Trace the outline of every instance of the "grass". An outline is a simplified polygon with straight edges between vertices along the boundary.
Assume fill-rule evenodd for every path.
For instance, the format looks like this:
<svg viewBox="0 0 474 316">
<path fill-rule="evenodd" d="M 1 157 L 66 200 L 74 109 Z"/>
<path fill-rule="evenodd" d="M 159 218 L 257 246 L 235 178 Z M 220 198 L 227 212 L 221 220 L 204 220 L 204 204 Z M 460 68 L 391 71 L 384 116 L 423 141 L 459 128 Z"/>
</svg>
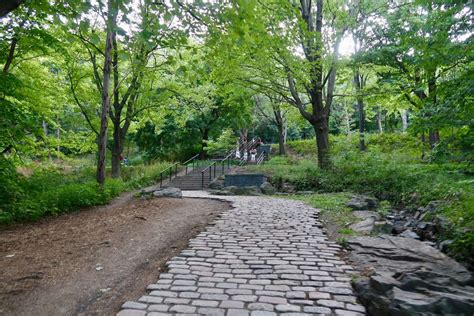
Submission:
<svg viewBox="0 0 474 316">
<path fill-rule="evenodd" d="M 25 176 L 13 172 L 9 175 L 15 178 L 4 186 L 0 187 L 0 224 L 10 224 L 16 222 L 34 221 L 49 215 L 57 215 L 90 206 L 106 204 L 113 198 L 126 191 L 156 183 L 159 179 L 160 172 L 172 164 L 167 162 L 158 162 L 149 165 L 129 166 L 123 166 L 121 179 L 107 179 L 104 188 L 100 188 L 95 180 L 95 168 L 84 160 L 78 165 L 76 160 L 68 164 L 62 161 L 58 164 L 50 164 L 40 165 L 32 164 L 22 169 Z"/>
<path fill-rule="evenodd" d="M 367 135 L 368 150 L 364 152 L 357 150 L 357 137 L 332 137 L 332 156 L 333 168 L 329 170 L 322 170 L 317 167 L 314 140 L 305 140 L 287 143 L 289 147 L 300 156 L 296 157 L 275 157 L 264 165 L 251 168 L 266 173 L 274 185 L 278 187 L 285 183 L 293 184 L 298 191 L 311 190 L 319 193 L 313 196 L 296 197 L 314 206 L 322 209 L 332 221 L 341 224 L 349 220 L 350 212 L 345 210 L 341 201 L 347 191 L 375 196 L 382 201 L 380 211 L 382 215 L 387 213 L 391 205 L 413 212 L 433 201 L 437 201 L 440 205 L 435 213 L 430 214 L 432 218 L 439 217 L 447 219 L 451 226 L 441 238 L 446 239 L 453 239 L 452 250 L 463 259 L 474 258 L 474 179 L 471 165 L 465 162 L 453 162 L 449 161 L 431 162 L 421 160 L 421 145 L 417 139 L 407 134 Z M 351 233 L 343 229 L 343 233 Z"/>
<path fill-rule="evenodd" d="M 321 218 L 326 221 L 330 221 L 342 227 L 357 220 L 357 219 L 352 213 L 351 209 L 346 206 L 346 203 L 350 198 L 352 194 L 345 192 L 338 193 L 325 193 L 306 195 L 291 195 L 290 197 L 304 202 L 313 207 L 321 210 L 320 214 Z"/>
</svg>

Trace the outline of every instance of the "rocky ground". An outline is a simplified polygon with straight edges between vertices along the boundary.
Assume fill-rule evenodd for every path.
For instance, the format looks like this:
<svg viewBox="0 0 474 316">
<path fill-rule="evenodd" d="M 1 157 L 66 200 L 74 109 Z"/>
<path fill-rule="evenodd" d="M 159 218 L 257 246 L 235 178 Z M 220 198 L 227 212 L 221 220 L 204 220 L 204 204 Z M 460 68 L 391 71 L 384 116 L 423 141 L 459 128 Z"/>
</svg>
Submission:
<svg viewBox="0 0 474 316">
<path fill-rule="evenodd" d="M 417 315 L 421 314 L 460 315 L 474 315 L 474 281 L 472 273 L 463 266 L 442 252 L 445 248 L 446 242 L 437 242 L 437 235 L 447 229 L 447 225 L 440 216 L 433 215 L 436 204 L 432 203 L 413 214 L 406 211 L 388 210 L 376 212 L 379 207 L 376 199 L 364 196 L 354 196 L 347 204 L 361 220 L 349 226 L 359 236 L 346 239 L 346 244 L 349 254 L 348 258 L 362 274 L 353 283 L 359 298 L 371 315 Z"/>
</svg>

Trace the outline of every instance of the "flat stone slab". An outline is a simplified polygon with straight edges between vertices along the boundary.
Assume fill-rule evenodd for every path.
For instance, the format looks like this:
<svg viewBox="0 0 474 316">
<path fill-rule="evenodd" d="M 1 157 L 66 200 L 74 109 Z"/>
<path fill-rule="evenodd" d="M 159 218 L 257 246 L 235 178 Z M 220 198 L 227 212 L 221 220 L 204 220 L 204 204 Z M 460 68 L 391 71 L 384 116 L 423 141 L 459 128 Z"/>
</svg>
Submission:
<svg viewBox="0 0 474 316">
<path fill-rule="evenodd" d="M 345 263 L 339 256 L 340 246 L 328 240 L 321 228 L 317 210 L 299 201 L 263 197 L 233 196 L 213 196 L 212 198 L 229 201 L 233 204 L 234 208 L 223 212 L 221 217 L 195 238 L 190 240 L 188 248 L 167 262 L 168 271 L 160 274 L 159 280 L 148 287 L 150 291 L 134 302 L 126 302 L 118 315 L 175 315 L 179 314 L 218 315 L 306 315 L 325 314 L 364 315 L 366 309 L 357 302 L 350 283 L 353 268 Z M 207 193 L 202 191 L 185 191 L 183 197 L 206 198 L 212 197 Z"/>
</svg>

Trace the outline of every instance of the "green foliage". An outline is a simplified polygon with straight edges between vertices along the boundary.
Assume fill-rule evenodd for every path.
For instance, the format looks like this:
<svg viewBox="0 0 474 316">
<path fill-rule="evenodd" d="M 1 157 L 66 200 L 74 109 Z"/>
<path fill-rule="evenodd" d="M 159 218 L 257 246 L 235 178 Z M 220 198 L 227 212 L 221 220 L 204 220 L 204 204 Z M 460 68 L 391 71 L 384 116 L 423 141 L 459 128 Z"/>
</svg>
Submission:
<svg viewBox="0 0 474 316">
<path fill-rule="evenodd" d="M 0 213 L 0 224 L 5 224 L 16 222 L 33 221 L 49 215 L 57 215 L 67 212 L 74 211 L 90 206 L 106 204 L 114 197 L 127 190 L 149 185 L 158 182 L 160 172 L 168 167 L 171 163 L 156 163 L 152 165 L 123 167 L 123 179 L 111 179 L 107 181 L 105 186 L 102 190 L 95 181 L 93 168 L 89 165 L 79 167 L 69 171 L 61 170 L 57 166 L 41 167 L 29 166 L 28 173 L 33 173 L 29 176 L 22 176 L 10 167 L 9 172 L 14 172 L 17 180 L 6 183 L 2 182 L 0 189 L 1 196 Z M 12 175 L 8 175 L 7 179 L 15 179 Z M 3 173 L 6 169 L 2 168 Z"/>
<path fill-rule="evenodd" d="M 236 147 L 236 145 L 238 138 L 235 134 L 231 129 L 224 129 L 220 135 L 214 140 L 214 139 L 209 140 L 205 149 L 211 156 L 223 156 L 231 150 Z"/>
<path fill-rule="evenodd" d="M 369 146 L 366 152 L 358 152 L 356 143 L 349 137 L 339 137 L 334 139 L 333 151 L 338 154 L 333 156 L 333 170 L 319 170 L 312 156 L 305 158 L 290 158 L 274 157 L 268 164 L 261 166 L 261 170 L 271 175 L 272 181 L 277 185 L 286 182 L 294 184 L 298 190 L 315 190 L 319 192 L 338 192 L 349 191 L 373 195 L 382 200 L 380 212 L 387 212 L 391 204 L 414 211 L 421 206 L 425 206 L 432 201 L 442 201 L 442 207 L 438 212 L 448 218 L 454 228 L 443 238 L 453 238 L 455 241 L 452 247 L 459 256 L 469 257 L 474 251 L 474 190 L 472 174 L 465 172 L 467 165 L 450 163 L 438 164 L 422 163 L 418 157 L 417 141 L 405 135 L 384 135 L 369 138 Z M 301 198 L 316 207 L 325 201 L 321 194 Z M 314 140 L 296 142 L 296 146 L 289 144 L 291 148 L 305 151 L 314 144 Z M 344 212 L 340 212 L 343 220 L 333 219 L 342 224 L 345 220 Z M 337 210 L 337 205 L 329 205 Z"/>
<path fill-rule="evenodd" d="M 313 207 L 321 210 L 321 215 L 324 221 L 329 221 L 341 227 L 343 227 L 347 224 L 355 221 L 356 219 L 352 213 L 351 209 L 346 206 L 346 202 L 350 199 L 351 194 L 347 192 L 341 192 L 339 193 L 322 193 L 307 195 L 295 195 L 291 196 L 291 197 L 305 202 Z M 349 229 L 344 232 L 350 234 Z"/>
</svg>

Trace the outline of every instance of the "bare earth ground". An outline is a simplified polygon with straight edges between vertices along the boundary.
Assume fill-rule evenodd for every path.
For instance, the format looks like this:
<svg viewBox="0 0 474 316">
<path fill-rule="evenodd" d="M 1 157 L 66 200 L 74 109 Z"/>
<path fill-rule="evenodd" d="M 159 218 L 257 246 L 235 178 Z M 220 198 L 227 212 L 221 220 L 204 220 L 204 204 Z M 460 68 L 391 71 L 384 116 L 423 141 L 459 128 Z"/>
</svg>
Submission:
<svg viewBox="0 0 474 316">
<path fill-rule="evenodd" d="M 0 315 L 113 315 L 119 310 L 122 303 L 139 297 L 147 285 L 156 281 L 160 270 L 166 261 L 186 248 L 188 240 L 198 234 L 224 210 L 230 207 L 227 203 L 212 200 L 192 199 L 158 199 L 144 200 L 133 198 L 131 194 L 126 194 L 108 205 L 65 215 L 55 218 L 48 218 L 37 223 L 21 225 L 0 232 Z"/>
</svg>

